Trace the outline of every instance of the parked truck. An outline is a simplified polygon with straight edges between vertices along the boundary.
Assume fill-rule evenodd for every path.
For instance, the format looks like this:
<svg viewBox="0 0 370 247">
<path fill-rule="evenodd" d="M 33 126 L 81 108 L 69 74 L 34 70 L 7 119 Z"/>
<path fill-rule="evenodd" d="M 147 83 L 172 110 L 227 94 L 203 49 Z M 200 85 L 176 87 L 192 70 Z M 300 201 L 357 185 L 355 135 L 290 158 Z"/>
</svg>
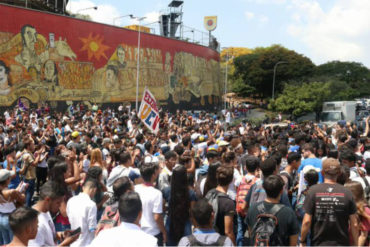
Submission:
<svg viewBox="0 0 370 247">
<path fill-rule="evenodd" d="M 320 119 L 320 123 L 325 124 L 329 126 L 331 126 L 335 124 L 339 121 L 343 120 L 347 122 L 354 122 L 356 117 L 356 101 L 337 101 L 333 102 L 325 102 L 323 103 L 323 107 Z"/>
</svg>

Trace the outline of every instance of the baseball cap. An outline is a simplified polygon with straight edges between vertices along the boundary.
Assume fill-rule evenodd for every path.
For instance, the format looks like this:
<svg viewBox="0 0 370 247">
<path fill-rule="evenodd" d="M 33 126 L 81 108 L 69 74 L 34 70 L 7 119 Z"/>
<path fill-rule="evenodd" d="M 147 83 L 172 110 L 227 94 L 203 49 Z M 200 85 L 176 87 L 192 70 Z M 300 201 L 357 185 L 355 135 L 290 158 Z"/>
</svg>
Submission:
<svg viewBox="0 0 370 247">
<path fill-rule="evenodd" d="M 77 138 L 79 136 L 79 132 L 77 131 L 75 131 L 71 134 L 73 138 Z"/>
<path fill-rule="evenodd" d="M 199 133 L 195 133 L 191 135 L 191 140 L 195 141 L 197 139 L 201 136 L 200 135 Z"/>
<path fill-rule="evenodd" d="M 14 175 L 14 172 L 12 171 L 10 171 L 6 169 L 1 169 L 0 172 L 0 182 L 4 182 L 5 181 L 10 177 Z"/>
<path fill-rule="evenodd" d="M 323 171 L 327 174 L 333 175 L 337 175 L 340 171 L 340 165 L 338 160 L 333 158 L 328 158 L 324 160 L 322 166 Z"/>
</svg>

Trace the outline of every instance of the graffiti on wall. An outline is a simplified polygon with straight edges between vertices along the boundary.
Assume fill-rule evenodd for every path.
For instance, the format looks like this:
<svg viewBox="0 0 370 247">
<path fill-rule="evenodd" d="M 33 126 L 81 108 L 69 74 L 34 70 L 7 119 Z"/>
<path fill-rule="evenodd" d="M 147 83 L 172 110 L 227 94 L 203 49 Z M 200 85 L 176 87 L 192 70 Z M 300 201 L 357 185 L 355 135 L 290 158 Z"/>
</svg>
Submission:
<svg viewBox="0 0 370 247">
<path fill-rule="evenodd" d="M 24 24 L 17 33 L 3 32 L 0 25 L 0 105 L 10 105 L 20 97 L 25 97 L 34 103 L 44 101 L 86 100 L 96 102 L 111 102 L 134 101 L 136 93 L 137 58 L 140 57 L 140 75 L 139 86 L 141 90 L 148 86 L 158 100 L 167 100 L 171 96 L 173 102 L 177 104 L 181 101 L 190 101 L 192 97 L 201 98 L 201 104 L 208 96 L 208 102 L 212 104 L 212 99 L 220 97 L 221 89 L 220 70 L 218 61 L 194 55 L 192 53 L 179 50 L 175 52 L 155 47 L 143 47 L 138 51 L 137 46 L 126 43 L 124 39 L 114 45 L 106 40 L 102 34 L 92 32 L 83 34 L 71 42 L 71 37 L 62 36 L 67 34 L 53 30 L 49 33 L 39 33 L 36 25 Z M 100 61 L 98 65 L 95 61 Z"/>
</svg>

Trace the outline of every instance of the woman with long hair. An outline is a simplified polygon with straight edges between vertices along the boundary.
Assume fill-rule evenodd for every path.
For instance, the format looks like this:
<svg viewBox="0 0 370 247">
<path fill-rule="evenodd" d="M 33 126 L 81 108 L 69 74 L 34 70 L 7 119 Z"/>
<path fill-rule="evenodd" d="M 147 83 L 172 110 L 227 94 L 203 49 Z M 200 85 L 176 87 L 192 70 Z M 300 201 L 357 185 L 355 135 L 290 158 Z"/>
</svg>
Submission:
<svg viewBox="0 0 370 247">
<path fill-rule="evenodd" d="M 168 204 L 168 216 L 166 220 L 166 229 L 168 238 L 167 243 L 168 246 L 177 246 L 178 243 L 183 236 L 187 236 L 191 234 L 191 230 L 190 213 L 191 206 L 196 200 L 195 193 L 193 190 L 189 190 L 187 176 L 187 172 L 185 166 L 179 165 L 173 169 L 172 174 L 171 183 L 170 187 L 165 188 L 163 192 L 164 197 Z"/>
<path fill-rule="evenodd" d="M 201 182 L 200 187 L 203 197 L 211 190 L 217 187 L 217 185 L 216 172 L 218 167 L 221 166 L 221 162 L 216 162 L 209 165 L 207 176 L 204 180 L 204 184 L 203 181 Z"/>
<path fill-rule="evenodd" d="M 351 191 L 355 201 L 357 209 L 357 213 L 359 222 L 359 233 L 360 231 L 358 242 L 358 246 L 364 246 L 368 238 L 368 233 L 370 230 L 370 209 L 365 200 L 364 195 L 364 191 L 362 185 L 358 182 L 352 181 L 347 183 L 343 185 Z"/>
<path fill-rule="evenodd" d="M 108 177 L 108 172 L 106 168 L 105 163 L 103 160 L 103 156 L 101 150 L 98 148 L 96 148 L 91 151 L 91 156 L 90 167 L 96 166 L 100 166 L 98 167 L 102 168 L 102 176 L 104 183 L 105 185 Z"/>
<path fill-rule="evenodd" d="M 111 197 L 107 194 L 104 193 L 108 191 L 105 185 L 102 180 L 103 180 L 103 171 L 101 167 L 99 166 L 93 166 L 88 169 L 85 182 L 86 181 L 90 179 L 94 180 L 98 182 L 98 186 L 97 191 L 93 200 L 97 205 L 97 220 L 99 221 L 104 211 L 104 203 Z"/>
<path fill-rule="evenodd" d="M 77 162 L 73 161 L 75 155 L 73 152 L 69 152 L 67 158 L 59 157 L 50 157 L 47 162 L 49 169 L 48 176 L 48 180 L 56 182 L 64 191 L 64 198 L 59 209 L 59 213 L 55 215 L 54 221 L 57 232 L 58 231 L 70 230 L 70 225 L 67 214 L 66 209 L 67 202 L 72 196 L 72 191 L 76 188 L 76 183 L 80 181 L 80 177 L 79 168 Z"/>
</svg>

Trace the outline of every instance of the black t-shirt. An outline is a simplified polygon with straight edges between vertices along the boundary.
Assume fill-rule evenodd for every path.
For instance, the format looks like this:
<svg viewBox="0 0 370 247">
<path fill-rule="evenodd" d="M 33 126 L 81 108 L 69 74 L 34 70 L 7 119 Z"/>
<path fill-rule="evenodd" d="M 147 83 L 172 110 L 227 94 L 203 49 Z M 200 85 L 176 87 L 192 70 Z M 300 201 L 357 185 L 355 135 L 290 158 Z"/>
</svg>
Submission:
<svg viewBox="0 0 370 247">
<path fill-rule="evenodd" d="M 296 216 L 294 212 L 290 207 L 284 206 L 276 215 L 278 222 L 278 231 L 279 235 L 285 246 L 289 246 L 289 237 L 295 235 L 299 234 L 299 225 Z M 264 212 L 269 212 L 275 204 L 264 201 L 258 202 L 252 205 L 249 209 L 247 215 L 247 220 L 246 220 L 248 227 L 252 230 L 254 225 L 257 221 L 257 217 L 259 213 L 258 206 L 263 203 L 266 211 Z"/>
<path fill-rule="evenodd" d="M 225 216 L 229 216 L 234 217 L 235 213 L 235 210 L 236 206 L 234 201 L 229 197 L 224 196 L 220 196 L 219 198 L 218 196 L 218 210 L 216 218 L 216 224 L 218 231 L 219 234 L 224 235 L 225 235 L 225 229 L 224 218 Z"/>
<path fill-rule="evenodd" d="M 344 246 L 349 246 L 349 216 L 356 213 L 356 206 L 351 192 L 343 186 L 338 184 L 319 184 L 311 187 L 307 193 L 304 205 L 304 209 L 307 214 L 312 215 L 311 233 L 312 241 L 312 245 L 331 246 L 339 245 Z"/>
</svg>

